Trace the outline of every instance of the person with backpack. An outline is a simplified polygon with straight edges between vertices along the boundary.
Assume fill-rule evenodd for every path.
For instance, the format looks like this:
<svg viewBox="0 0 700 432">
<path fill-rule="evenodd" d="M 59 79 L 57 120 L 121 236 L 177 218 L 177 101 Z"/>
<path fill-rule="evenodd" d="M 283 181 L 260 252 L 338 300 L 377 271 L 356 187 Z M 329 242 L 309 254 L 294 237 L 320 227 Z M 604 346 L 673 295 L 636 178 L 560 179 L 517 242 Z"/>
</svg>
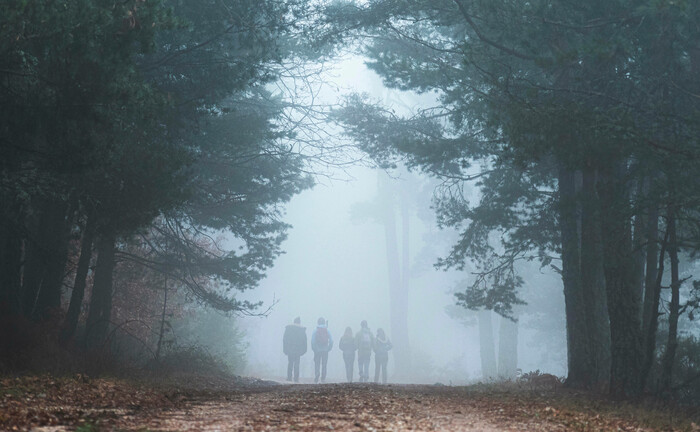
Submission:
<svg viewBox="0 0 700 432">
<path fill-rule="evenodd" d="M 393 346 L 382 328 L 378 328 L 373 347 L 375 354 L 375 375 L 374 382 L 379 383 L 379 376 L 381 371 L 383 384 L 387 384 L 387 374 L 388 352 Z"/>
<path fill-rule="evenodd" d="M 353 366 L 355 358 L 355 352 L 357 348 L 356 342 L 350 327 L 347 327 L 344 334 L 341 338 L 339 342 L 339 347 L 343 353 L 343 357 L 345 365 L 346 371 L 347 382 L 351 383 L 353 375 Z"/>
<path fill-rule="evenodd" d="M 328 355 L 329 351 L 332 349 L 333 341 L 330 333 L 327 327 L 327 323 L 322 317 L 318 319 L 318 324 L 316 329 L 312 335 L 311 346 L 314 353 L 315 373 L 315 383 L 318 383 L 320 377 L 322 383 L 324 383 L 326 378 Z"/>
<path fill-rule="evenodd" d="M 288 356 L 287 380 L 292 382 L 292 373 L 293 375 L 294 382 L 299 382 L 299 371 L 300 357 L 307 352 L 307 343 L 306 328 L 300 325 L 300 317 L 296 317 L 293 324 L 290 324 L 286 326 L 283 338 L 283 353 Z"/>
<path fill-rule="evenodd" d="M 369 378 L 369 366 L 374 340 L 372 333 L 369 328 L 366 320 L 361 321 L 361 327 L 356 336 L 356 342 L 358 358 L 358 366 L 359 382 L 367 382 Z"/>
</svg>

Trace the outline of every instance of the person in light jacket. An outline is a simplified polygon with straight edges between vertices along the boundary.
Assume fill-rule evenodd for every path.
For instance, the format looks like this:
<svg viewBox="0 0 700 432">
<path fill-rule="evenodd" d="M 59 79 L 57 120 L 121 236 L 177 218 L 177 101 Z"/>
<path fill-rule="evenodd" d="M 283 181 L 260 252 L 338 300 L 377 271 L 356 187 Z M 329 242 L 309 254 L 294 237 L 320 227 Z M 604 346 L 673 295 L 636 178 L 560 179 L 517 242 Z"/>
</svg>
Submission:
<svg viewBox="0 0 700 432">
<path fill-rule="evenodd" d="M 356 339 L 358 366 L 359 382 L 367 382 L 369 378 L 369 365 L 374 342 L 374 338 L 366 320 L 361 321 L 361 328 L 358 332 L 355 338 Z"/>
<path fill-rule="evenodd" d="M 382 375 L 382 383 L 387 384 L 387 375 L 388 353 L 393 346 L 382 328 L 377 329 L 377 334 L 374 340 L 373 349 L 375 353 L 375 375 L 374 382 L 379 383 L 380 370 Z"/>
</svg>

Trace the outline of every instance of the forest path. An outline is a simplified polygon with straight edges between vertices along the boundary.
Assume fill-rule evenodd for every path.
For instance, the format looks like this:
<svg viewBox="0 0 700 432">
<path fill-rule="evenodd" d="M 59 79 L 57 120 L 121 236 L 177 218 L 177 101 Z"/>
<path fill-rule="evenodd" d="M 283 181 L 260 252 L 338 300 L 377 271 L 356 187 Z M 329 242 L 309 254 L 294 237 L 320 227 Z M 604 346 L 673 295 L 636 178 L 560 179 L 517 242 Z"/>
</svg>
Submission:
<svg viewBox="0 0 700 432">
<path fill-rule="evenodd" d="M 500 427 L 489 421 L 491 414 L 457 388 L 438 386 L 354 384 L 327 384 L 323 385 L 296 385 L 276 386 L 230 393 L 213 399 L 194 399 L 186 401 L 184 407 L 145 418 L 135 418 L 120 426 L 125 428 L 170 431 L 194 430 L 211 431 L 261 431 L 265 430 L 350 431 L 455 430 L 467 431 L 534 430 L 526 424 L 514 421 Z"/>
<path fill-rule="evenodd" d="M 0 431 L 64 432 L 77 430 L 94 432 L 117 431 L 348 431 L 515 431 L 668 431 L 700 432 L 698 412 L 655 407 L 639 403 L 616 402 L 600 396 L 556 388 L 537 387 L 521 383 L 479 384 L 463 387 L 436 385 L 312 384 L 286 385 L 245 377 L 184 375 L 172 380 L 126 380 L 113 378 L 65 377 L 40 376 L 0 377 Z"/>
</svg>

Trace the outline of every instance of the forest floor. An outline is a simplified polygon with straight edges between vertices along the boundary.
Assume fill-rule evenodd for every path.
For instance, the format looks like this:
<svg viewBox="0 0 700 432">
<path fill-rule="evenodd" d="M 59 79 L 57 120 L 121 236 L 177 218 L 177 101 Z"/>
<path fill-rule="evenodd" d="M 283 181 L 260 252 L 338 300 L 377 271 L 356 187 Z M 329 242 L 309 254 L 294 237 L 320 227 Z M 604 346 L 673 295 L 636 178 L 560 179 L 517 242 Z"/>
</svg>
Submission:
<svg viewBox="0 0 700 432">
<path fill-rule="evenodd" d="M 29 376 L 0 379 L 0 430 L 41 431 L 229 431 L 295 430 L 300 431 L 398 431 L 403 430 L 522 431 L 700 431 L 697 420 L 692 419 L 689 411 L 653 409 L 637 404 L 618 403 L 560 389 L 524 388 L 513 385 L 479 385 L 464 387 L 433 385 L 390 385 L 358 384 L 289 385 L 244 378 L 229 379 L 204 377 L 155 382 L 151 380 L 129 381 L 112 378 L 93 379 L 78 375 L 73 377 Z"/>
</svg>

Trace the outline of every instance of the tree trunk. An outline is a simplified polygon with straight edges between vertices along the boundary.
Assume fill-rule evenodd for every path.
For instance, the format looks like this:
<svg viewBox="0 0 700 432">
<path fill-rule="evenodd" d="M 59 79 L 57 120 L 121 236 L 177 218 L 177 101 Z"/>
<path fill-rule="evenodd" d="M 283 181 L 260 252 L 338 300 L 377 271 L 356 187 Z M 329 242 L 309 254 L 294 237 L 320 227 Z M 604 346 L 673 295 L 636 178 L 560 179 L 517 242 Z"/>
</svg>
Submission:
<svg viewBox="0 0 700 432">
<path fill-rule="evenodd" d="M 607 389 L 610 375 L 610 329 L 606 295 L 603 256 L 603 241 L 601 235 L 600 204 L 596 191 L 597 174 L 595 170 L 590 167 L 583 171 L 583 179 L 581 193 L 581 285 L 585 307 L 588 341 L 588 362 L 590 369 L 590 385 L 597 389 Z"/>
<path fill-rule="evenodd" d="M 95 275 L 91 294 L 89 310 L 86 326 L 86 347 L 89 349 L 102 349 L 106 340 L 110 324 L 112 301 L 112 287 L 113 271 L 115 264 L 115 236 L 114 232 L 109 231 L 102 233 L 98 241 L 97 248 L 98 254 L 95 271 Z"/>
<path fill-rule="evenodd" d="M 396 220 L 392 196 L 387 179 L 384 174 L 379 172 L 379 193 L 383 203 L 383 223 L 385 231 L 386 252 L 389 276 L 391 337 L 394 344 L 394 359 L 396 377 L 404 377 L 410 373 L 406 366 L 410 355 L 408 344 L 408 323 L 407 319 L 408 299 L 408 294 L 402 281 L 402 275 L 399 260 Z M 408 238 L 404 238 L 404 242 L 408 243 Z"/>
<path fill-rule="evenodd" d="M 635 296 L 633 302 L 643 305 L 645 274 L 646 248 L 645 246 L 646 240 L 646 233 L 648 224 L 647 219 L 649 217 L 641 212 L 634 216 L 633 231 L 633 235 L 632 239 L 633 245 L 633 273 L 632 283 L 635 288 L 634 292 Z M 648 180 L 643 178 L 638 181 L 635 198 L 638 202 L 644 200 L 648 194 Z M 642 319 L 641 322 L 643 327 L 643 307 L 639 307 Z"/>
<path fill-rule="evenodd" d="M 48 318 L 59 311 L 61 303 L 61 298 L 70 238 L 71 212 L 67 203 L 63 202 L 53 202 L 49 209 L 49 226 L 41 227 L 46 235 L 39 239 L 46 246 L 46 258 L 44 274 L 41 282 L 34 312 L 35 318 L 40 319 Z"/>
<path fill-rule="evenodd" d="M 592 376 L 588 360 L 590 356 L 589 351 L 584 298 L 581 286 L 580 258 L 578 224 L 578 217 L 575 198 L 576 192 L 574 172 L 561 165 L 558 174 L 559 202 L 559 221 L 561 236 L 562 277 L 564 288 L 567 337 L 568 376 L 566 382 L 568 386 L 586 387 L 590 384 Z"/>
<path fill-rule="evenodd" d="M 662 364 L 661 388 L 664 392 L 671 388 L 673 367 L 677 346 L 677 342 L 678 323 L 680 303 L 680 288 L 678 246 L 676 228 L 676 213 L 674 207 L 669 208 L 668 222 L 669 240 L 668 251 L 671 267 L 671 300 L 669 305 L 668 330 L 668 338 L 665 352 Z"/>
<path fill-rule="evenodd" d="M 20 315 L 22 310 L 21 289 L 22 245 L 22 240 L 19 229 L 19 218 L 18 211 L 12 211 L 17 205 L 5 199 L 2 199 L 0 213 L 0 315 L 5 316 L 9 316 Z"/>
<path fill-rule="evenodd" d="M 512 380 L 516 378 L 518 358 L 518 323 L 501 316 L 500 321 L 498 359 L 498 375 L 500 379 L 508 380 Z"/>
<path fill-rule="evenodd" d="M 25 260 L 22 273 L 22 286 L 21 290 L 23 315 L 30 320 L 33 317 L 42 279 L 44 274 L 45 268 L 46 255 L 41 243 L 39 241 L 44 233 L 40 228 L 48 223 L 44 212 L 39 209 L 40 214 L 31 216 L 28 222 L 28 234 L 25 244 Z"/>
<path fill-rule="evenodd" d="M 660 254 L 658 245 L 659 241 L 658 234 L 659 219 L 658 204 L 654 203 L 650 208 L 646 235 L 647 245 L 645 287 L 643 309 L 643 318 L 644 356 L 642 372 L 642 380 L 646 383 L 654 358 L 654 354 L 656 347 L 656 335 L 658 324 L 658 310 L 660 302 L 661 285 L 664 269 L 664 259 L 668 235 L 668 230 L 661 247 Z"/>
<path fill-rule="evenodd" d="M 155 354 L 155 358 L 156 362 L 160 360 L 160 354 L 162 346 L 162 343 L 165 331 L 165 322 L 167 307 L 168 296 L 167 295 L 168 293 L 167 276 L 164 279 L 164 287 L 163 285 L 164 292 L 164 296 L 160 327 L 156 350 Z"/>
<path fill-rule="evenodd" d="M 410 341 L 408 327 L 408 311 L 410 268 L 410 215 L 408 198 L 406 189 L 402 184 L 401 191 L 401 199 L 400 203 L 402 226 L 402 237 L 401 241 L 402 249 L 401 280 L 401 292 L 396 294 L 402 297 L 398 306 L 399 310 L 397 311 L 400 321 L 397 328 L 399 334 L 394 333 L 394 341 L 399 347 L 395 359 L 396 371 L 398 376 L 408 378 L 412 371 L 411 363 Z M 399 361 L 396 360 L 400 356 Z"/>
<path fill-rule="evenodd" d="M 658 269 L 654 283 L 654 287 L 649 300 L 651 304 L 650 309 L 651 311 L 648 324 L 645 328 L 644 338 L 644 358 L 642 372 L 642 377 L 644 384 L 646 382 L 654 360 L 654 355 L 656 348 L 656 334 L 658 326 L 659 308 L 660 303 L 661 285 L 664 272 L 664 262 L 668 241 L 668 236 L 669 232 L 667 228 L 661 247 L 658 264 Z"/>
<path fill-rule="evenodd" d="M 497 366 L 496 362 L 492 323 L 492 312 L 489 310 L 479 310 L 478 315 L 479 330 L 480 352 L 482 375 L 483 379 L 488 381 L 493 380 L 497 377 Z"/>
<path fill-rule="evenodd" d="M 611 369 L 610 390 L 613 397 L 629 397 L 638 395 L 642 391 L 643 383 L 641 378 L 642 366 L 641 321 L 640 310 L 641 306 L 636 300 L 636 288 L 633 284 L 633 266 L 632 245 L 628 196 L 623 177 L 623 164 L 613 162 L 602 175 L 598 187 L 601 202 L 602 220 L 606 221 L 602 225 L 604 248 L 604 269 L 610 322 L 611 344 Z"/>
<path fill-rule="evenodd" d="M 656 288 L 658 251 L 659 251 L 658 244 L 658 225 L 659 221 L 658 206 L 656 203 L 650 206 L 646 230 L 646 270 L 644 286 L 643 311 L 643 327 L 645 335 L 650 324 L 652 315 L 659 311 L 653 309 L 654 299 L 654 293 Z"/>
<path fill-rule="evenodd" d="M 73 338 L 76 330 L 83 302 L 89 266 L 92 256 L 92 250 L 94 230 L 94 217 L 88 217 L 83 234 L 81 242 L 80 255 L 76 272 L 73 290 L 72 291 L 70 303 L 60 335 L 61 342 L 64 343 Z"/>
</svg>

